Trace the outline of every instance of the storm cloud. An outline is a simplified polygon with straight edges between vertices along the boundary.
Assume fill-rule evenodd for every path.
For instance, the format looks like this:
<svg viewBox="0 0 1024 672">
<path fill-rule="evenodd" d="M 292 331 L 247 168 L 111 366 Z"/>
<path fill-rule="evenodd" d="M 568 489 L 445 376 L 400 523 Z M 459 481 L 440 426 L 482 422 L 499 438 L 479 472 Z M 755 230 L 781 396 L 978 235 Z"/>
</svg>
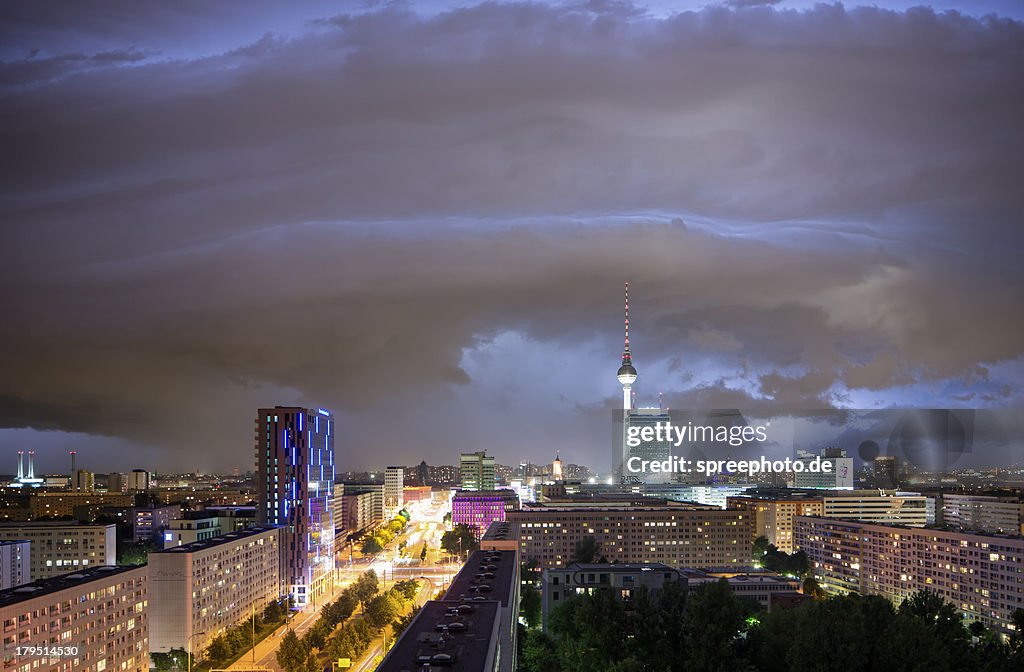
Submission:
<svg viewBox="0 0 1024 672">
<path fill-rule="evenodd" d="M 625 3 L 489 4 L 421 15 L 400 6 L 343 15 L 309 14 L 296 32 L 274 33 L 214 54 L 171 55 L 135 27 L 129 42 L 63 52 L 58 42 L 0 64 L 4 318 L 0 327 L 0 426 L 108 437 L 139 447 L 140 466 L 95 447 L 93 468 L 149 466 L 165 469 L 251 467 L 252 420 L 257 405 L 309 402 L 340 413 L 339 463 L 356 468 L 415 462 L 452 463 L 458 450 L 491 449 L 501 461 L 562 457 L 605 469 L 608 408 L 615 404 L 623 280 L 631 281 L 633 341 L 641 395 L 683 406 L 963 405 L 1019 403 L 1024 325 L 1020 305 L 1024 157 L 1023 24 L 1001 17 L 821 5 L 811 8 L 716 6 L 661 17 Z M 38 431 L 30 438 L 44 453 L 48 438 L 67 435 Z M 125 22 L 111 21 L 91 34 L 116 35 Z M 12 452 L 25 432 L 0 432 Z M 194 10 L 214 31 L 228 21 Z"/>
</svg>

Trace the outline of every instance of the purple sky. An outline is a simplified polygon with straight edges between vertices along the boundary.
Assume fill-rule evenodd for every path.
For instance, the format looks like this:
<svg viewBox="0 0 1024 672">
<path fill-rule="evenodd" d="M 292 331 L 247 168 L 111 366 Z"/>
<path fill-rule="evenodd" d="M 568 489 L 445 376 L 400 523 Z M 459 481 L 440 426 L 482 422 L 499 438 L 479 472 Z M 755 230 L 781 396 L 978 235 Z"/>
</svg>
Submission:
<svg viewBox="0 0 1024 672">
<path fill-rule="evenodd" d="M 639 402 L 656 403 L 660 391 L 672 407 L 1018 407 L 1024 395 L 1024 279 L 1020 259 L 1024 205 L 1024 10 L 1020 2 L 883 2 L 877 7 L 762 2 L 633 4 L 610 1 L 554 3 L 63 3 L 5 3 L 0 9 L 1 262 L 5 311 L 0 326 L 0 471 L 14 471 L 17 449 L 35 449 L 40 470 L 67 470 L 66 450 L 76 448 L 83 469 L 251 469 L 252 425 L 258 405 L 301 403 L 331 408 L 339 415 L 338 463 L 353 470 L 393 463 L 453 463 L 462 450 L 489 450 L 502 462 L 568 460 L 607 469 L 610 408 L 617 402 L 623 280 L 631 281 L 633 345 Z M 1020 443 L 990 461 L 1015 460 Z"/>
</svg>

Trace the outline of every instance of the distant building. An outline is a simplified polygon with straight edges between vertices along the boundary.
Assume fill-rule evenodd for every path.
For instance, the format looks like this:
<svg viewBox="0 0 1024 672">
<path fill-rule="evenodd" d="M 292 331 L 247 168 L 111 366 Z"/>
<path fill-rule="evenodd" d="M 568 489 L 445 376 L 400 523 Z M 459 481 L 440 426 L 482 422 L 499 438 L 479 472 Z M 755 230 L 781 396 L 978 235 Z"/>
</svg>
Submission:
<svg viewBox="0 0 1024 672">
<path fill-rule="evenodd" d="M 255 443 L 257 474 L 258 522 L 262 525 L 286 527 L 288 539 L 283 543 L 287 555 L 286 570 L 288 575 L 289 591 L 298 608 L 326 594 L 334 569 L 334 542 L 333 497 L 335 472 L 334 461 L 334 419 L 331 413 L 323 409 L 278 406 L 258 409 L 255 427 Z"/>
<path fill-rule="evenodd" d="M 124 473 L 112 472 L 107 475 L 107 492 L 117 493 L 124 492 L 127 488 L 127 477 Z"/>
<path fill-rule="evenodd" d="M 495 461 L 493 457 L 487 455 L 482 451 L 471 453 L 461 453 L 460 458 L 459 477 L 462 490 L 473 491 L 495 491 Z"/>
<path fill-rule="evenodd" d="M 150 475 L 147 471 L 140 469 L 134 469 L 128 476 L 127 489 L 131 491 L 142 492 L 148 491 L 150 487 Z"/>
<path fill-rule="evenodd" d="M 873 461 L 873 474 L 876 487 L 884 489 L 895 489 L 899 487 L 899 473 L 898 458 L 895 456 L 878 456 Z"/>
<path fill-rule="evenodd" d="M 815 456 L 805 453 L 796 460 L 804 465 L 804 470 L 790 472 L 790 486 L 794 488 L 825 489 L 832 490 L 852 490 L 854 486 L 854 459 L 847 456 L 846 451 L 833 448 L 821 449 L 820 456 Z M 830 467 L 829 471 L 811 471 L 809 467 L 820 458 L 822 463 L 827 463 Z"/>
<path fill-rule="evenodd" d="M 746 598 L 757 601 L 762 608 L 770 611 L 773 598 L 777 599 L 781 595 L 795 595 L 800 589 L 800 581 L 770 573 L 735 574 L 723 577 L 692 569 L 687 569 L 682 571 L 687 577 L 691 589 L 697 588 L 703 585 L 720 581 L 726 581 L 736 598 Z"/>
<path fill-rule="evenodd" d="M 397 514 L 404 506 L 404 468 L 399 466 L 390 466 L 385 468 L 384 489 L 384 519 L 389 520 Z"/>
<path fill-rule="evenodd" d="M 479 539 L 493 522 L 504 522 L 507 518 L 507 513 L 519 509 L 519 498 L 513 490 L 497 490 L 495 491 L 457 491 L 452 500 L 452 521 L 454 525 L 464 524 L 473 531 L 475 537 Z"/>
<path fill-rule="evenodd" d="M 825 509 L 821 498 L 793 497 L 749 497 L 728 497 L 728 508 L 747 510 L 750 514 L 752 525 L 751 532 L 754 539 L 764 537 L 781 551 L 788 554 L 794 552 L 793 521 L 795 516 L 821 515 Z"/>
<path fill-rule="evenodd" d="M 22 672 L 32 669 L 47 672 L 149 672 L 147 567 L 94 566 L 0 592 L 0 618 L 4 622 L 5 652 L 5 667 Z M 78 648 L 77 656 L 58 658 L 15 658 L 14 644 L 22 646 L 30 645 L 73 646 Z"/>
<path fill-rule="evenodd" d="M 882 595 L 897 605 L 918 591 L 927 589 L 938 593 L 957 608 L 967 621 L 978 621 L 1006 635 L 1013 634 L 1012 612 L 1024 606 L 1024 586 L 1021 582 L 1021 569 L 1024 565 L 1024 538 L 995 536 L 933 529 L 904 527 L 813 517 L 797 517 L 794 522 L 797 547 L 806 553 L 816 580 L 827 592 L 840 594 L 854 592 L 866 595 Z"/>
<path fill-rule="evenodd" d="M 186 649 L 190 643 L 194 655 L 199 659 L 212 640 L 229 628 L 250 619 L 254 611 L 258 614 L 271 602 L 287 597 L 288 585 L 282 570 L 284 555 L 284 530 L 276 527 L 258 527 L 149 554 L 149 583 L 150 651 L 166 653 L 175 648 Z"/>
<path fill-rule="evenodd" d="M 849 519 L 868 522 L 923 527 L 928 523 L 928 498 L 917 493 L 875 490 L 857 490 L 837 493 L 833 495 L 826 494 L 823 498 L 823 517 Z"/>
<path fill-rule="evenodd" d="M 0 542 L 0 590 L 5 590 L 16 587 L 31 581 L 30 561 L 31 553 L 29 540 L 9 540 Z"/>
<path fill-rule="evenodd" d="M 27 540 L 31 541 L 30 556 L 30 575 L 33 580 L 43 579 L 86 568 L 116 564 L 116 528 L 115 524 L 103 525 L 85 525 L 74 522 L 8 522 L 0 523 L 0 540 Z"/>
<path fill-rule="evenodd" d="M 336 529 L 344 530 L 348 534 L 363 532 L 382 523 L 384 519 L 384 483 L 342 483 L 335 487 L 335 517 L 340 516 L 340 520 L 336 520 Z"/>
<path fill-rule="evenodd" d="M 195 517 L 191 516 L 187 518 L 173 519 L 163 534 L 163 548 L 166 549 L 215 538 L 222 535 L 218 517 Z"/>
<path fill-rule="evenodd" d="M 73 472 L 71 479 L 71 488 L 74 490 L 91 492 L 95 490 L 95 475 L 90 471 L 78 469 Z"/>
<path fill-rule="evenodd" d="M 59 518 L 75 515 L 76 508 L 88 505 L 130 507 L 135 505 L 135 497 L 130 494 L 90 492 L 34 492 L 28 501 L 32 519 L 49 518 Z"/>
<path fill-rule="evenodd" d="M 577 541 L 593 536 L 600 546 L 600 554 L 612 562 L 627 563 L 660 562 L 676 568 L 690 567 L 716 569 L 748 568 L 752 562 L 752 518 L 746 511 L 724 510 L 700 505 L 641 499 L 634 501 L 569 502 L 546 505 L 532 505 L 506 513 L 514 534 L 520 541 L 520 553 L 524 561 L 535 560 L 544 568 L 564 567 L 573 561 Z"/>
<path fill-rule="evenodd" d="M 623 602 L 632 601 L 635 592 L 642 587 L 652 593 L 657 593 L 668 583 L 678 583 L 686 586 L 687 579 L 679 570 L 660 563 L 573 563 L 563 568 L 548 568 L 543 571 L 542 606 L 542 623 L 546 632 L 550 611 L 581 594 L 589 594 L 599 590 L 606 590 Z"/>
<path fill-rule="evenodd" d="M 418 485 L 423 486 L 430 485 L 430 468 L 424 460 L 418 466 L 417 464 L 416 470 Z"/>
<path fill-rule="evenodd" d="M 941 504 L 944 525 L 958 529 L 1000 534 L 1024 534 L 1024 503 L 1019 496 L 995 496 L 956 494 L 941 494 Z"/>
</svg>

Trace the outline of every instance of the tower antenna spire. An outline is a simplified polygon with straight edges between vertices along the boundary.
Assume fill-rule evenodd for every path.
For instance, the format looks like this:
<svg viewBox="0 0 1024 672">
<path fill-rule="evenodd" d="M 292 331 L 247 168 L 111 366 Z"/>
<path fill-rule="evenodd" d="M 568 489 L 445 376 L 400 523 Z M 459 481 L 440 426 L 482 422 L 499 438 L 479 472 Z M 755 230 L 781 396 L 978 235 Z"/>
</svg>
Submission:
<svg viewBox="0 0 1024 672">
<path fill-rule="evenodd" d="M 631 386 L 637 377 L 637 373 L 632 363 L 629 335 L 629 284 L 627 280 L 625 283 L 625 335 L 624 346 L 622 356 L 621 366 L 617 374 L 617 379 L 623 387 L 623 407 L 626 411 L 634 407 L 631 394 Z"/>
</svg>

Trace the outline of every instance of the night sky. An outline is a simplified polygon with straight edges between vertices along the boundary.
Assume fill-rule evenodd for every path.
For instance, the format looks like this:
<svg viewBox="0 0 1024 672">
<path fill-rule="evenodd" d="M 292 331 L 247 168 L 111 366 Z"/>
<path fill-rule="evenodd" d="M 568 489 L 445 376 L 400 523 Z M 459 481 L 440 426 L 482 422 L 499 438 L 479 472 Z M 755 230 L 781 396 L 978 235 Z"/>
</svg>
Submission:
<svg viewBox="0 0 1024 672">
<path fill-rule="evenodd" d="M 816 5 L 809 2 L 594 2 L 556 3 L 5 2 L 0 7 L 0 288 L 0 472 L 15 470 L 17 449 L 36 449 L 39 471 L 67 471 L 70 448 L 85 469 L 251 470 L 254 417 L 258 406 L 305 403 L 335 410 L 338 462 L 343 469 L 457 461 L 459 451 L 488 450 L 502 462 L 568 460 L 607 470 L 611 409 L 622 397 L 615 377 L 622 346 L 622 285 L 630 280 L 632 343 L 639 403 L 680 407 L 1018 407 L 1024 399 L 1024 3 L 983 1 Z M 1014 459 L 1009 450 L 987 456 L 993 464 Z"/>
</svg>

